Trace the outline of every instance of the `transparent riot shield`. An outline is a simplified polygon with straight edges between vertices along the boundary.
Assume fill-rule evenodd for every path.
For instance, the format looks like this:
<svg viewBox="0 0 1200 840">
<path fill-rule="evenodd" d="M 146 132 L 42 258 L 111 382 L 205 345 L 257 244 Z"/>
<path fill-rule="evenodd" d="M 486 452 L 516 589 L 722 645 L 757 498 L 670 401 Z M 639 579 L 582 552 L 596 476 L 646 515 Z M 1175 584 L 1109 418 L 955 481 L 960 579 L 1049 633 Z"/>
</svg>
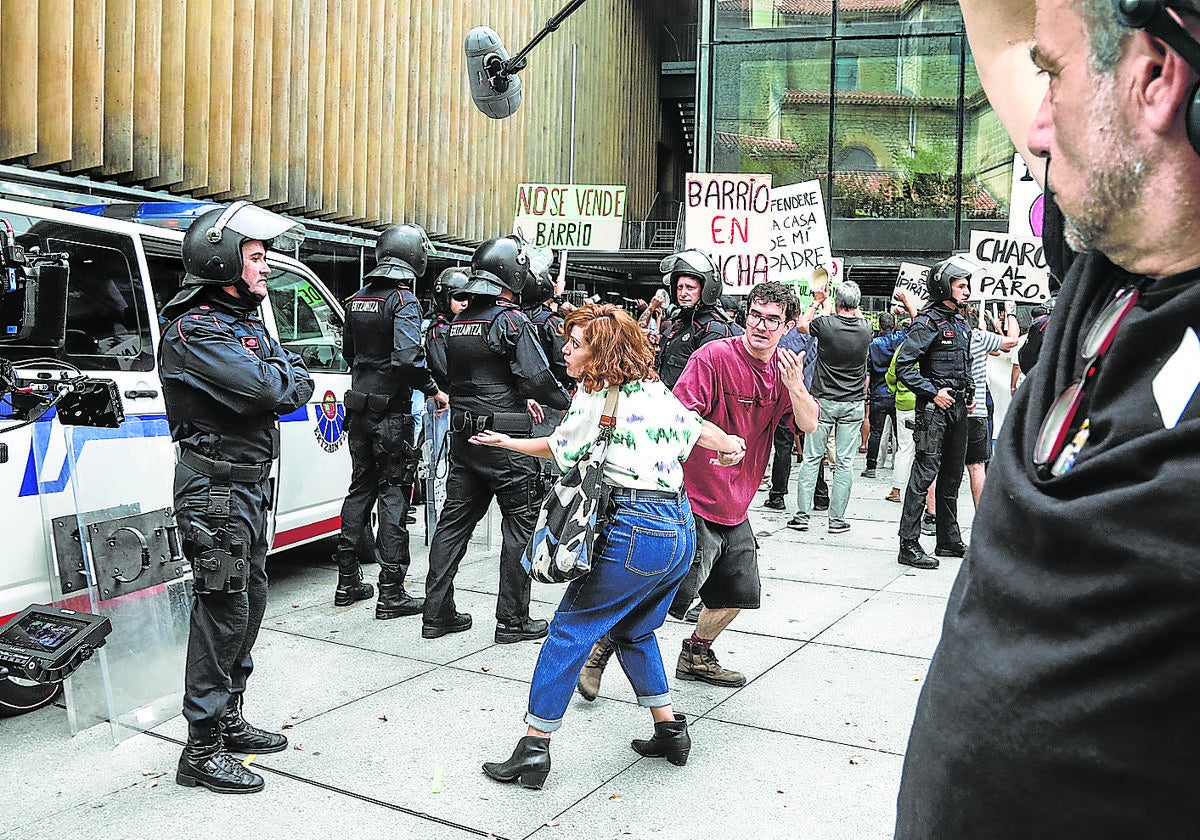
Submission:
<svg viewBox="0 0 1200 840">
<path fill-rule="evenodd" d="M 445 412 L 439 417 L 437 413 L 438 403 L 432 399 L 427 399 L 422 417 L 423 431 L 423 443 L 422 462 L 425 467 L 425 494 L 426 540 L 431 540 L 436 528 L 437 520 L 446 499 L 446 486 L 449 468 L 449 412 Z"/>
<path fill-rule="evenodd" d="M 107 720 L 118 742 L 180 713 L 191 600 L 191 568 L 183 557 L 172 511 L 173 451 L 165 417 L 126 417 L 116 429 L 46 423 L 34 442 L 45 525 L 49 531 L 49 566 L 52 592 L 58 604 L 108 616 L 114 629 L 97 657 L 99 667 L 82 668 L 64 684 L 69 722 L 74 733 Z"/>
</svg>

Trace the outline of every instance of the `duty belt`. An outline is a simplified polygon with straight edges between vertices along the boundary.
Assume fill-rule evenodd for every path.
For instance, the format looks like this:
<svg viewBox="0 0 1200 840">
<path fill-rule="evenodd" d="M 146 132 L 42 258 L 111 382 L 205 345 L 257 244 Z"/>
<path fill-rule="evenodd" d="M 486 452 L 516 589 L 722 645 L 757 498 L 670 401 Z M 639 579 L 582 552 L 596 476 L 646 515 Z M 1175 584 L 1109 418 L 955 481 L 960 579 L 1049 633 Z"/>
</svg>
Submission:
<svg viewBox="0 0 1200 840">
<path fill-rule="evenodd" d="M 181 449 L 179 461 L 195 471 L 218 482 L 256 483 L 265 479 L 269 476 L 271 464 L 242 464 L 208 458 L 190 449 Z"/>
</svg>

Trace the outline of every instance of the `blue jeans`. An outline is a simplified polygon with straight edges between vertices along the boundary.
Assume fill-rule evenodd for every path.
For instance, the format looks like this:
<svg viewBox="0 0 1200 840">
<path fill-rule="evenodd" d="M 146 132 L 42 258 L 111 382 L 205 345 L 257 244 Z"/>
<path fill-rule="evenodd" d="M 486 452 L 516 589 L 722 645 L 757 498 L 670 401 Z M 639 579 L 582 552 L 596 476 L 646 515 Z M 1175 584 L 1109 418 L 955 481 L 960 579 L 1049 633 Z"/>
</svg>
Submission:
<svg viewBox="0 0 1200 840">
<path fill-rule="evenodd" d="M 798 513 L 805 517 L 810 513 L 820 464 L 825 454 L 828 438 L 832 433 L 835 443 L 835 459 L 830 486 L 829 524 L 843 524 L 851 490 L 854 459 L 861 437 L 860 429 L 865 412 L 864 402 L 860 400 L 851 402 L 820 400 L 821 413 L 816 431 L 805 439 L 804 456 L 798 479 Z"/>
<path fill-rule="evenodd" d="M 672 500 L 616 501 L 609 524 L 597 542 L 598 552 L 589 574 L 569 584 L 542 645 L 532 679 L 526 723 L 543 732 L 559 730 L 580 672 L 594 643 L 607 634 L 621 665 L 635 691 L 639 704 L 650 708 L 670 705 L 669 687 L 655 633 L 662 625 L 674 593 L 689 569 L 697 543 L 690 505 L 685 497 L 680 504 Z"/>
</svg>

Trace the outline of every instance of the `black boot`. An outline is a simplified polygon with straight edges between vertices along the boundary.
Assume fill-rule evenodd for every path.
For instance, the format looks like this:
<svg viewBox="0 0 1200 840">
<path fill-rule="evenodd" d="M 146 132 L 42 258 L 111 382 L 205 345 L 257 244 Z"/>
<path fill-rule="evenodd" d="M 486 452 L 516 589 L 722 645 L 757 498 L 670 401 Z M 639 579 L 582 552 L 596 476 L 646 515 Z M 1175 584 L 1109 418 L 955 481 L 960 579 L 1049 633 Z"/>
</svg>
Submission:
<svg viewBox="0 0 1200 840">
<path fill-rule="evenodd" d="M 497 622 L 494 634 L 494 641 L 498 644 L 509 644 L 523 641 L 536 640 L 546 637 L 548 632 L 548 621 L 526 617 L 513 622 Z"/>
<path fill-rule="evenodd" d="M 363 582 L 361 568 L 356 566 L 353 571 L 344 571 L 339 569 L 338 581 L 334 601 L 335 606 L 346 606 L 356 602 L 371 598 L 374 594 L 374 589 L 370 584 Z"/>
<path fill-rule="evenodd" d="M 407 593 L 403 585 L 404 574 L 397 571 L 391 571 L 381 568 L 379 578 L 379 598 L 377 602 L 375 614 L 376 619 L 385 620 L 405 616 L 419 615 L 423 612 L 424 599 L 415 598 Z"/>
<path fill-rule="evenodd" d="M 502 782 L 518 781 L 521 786 L 530 789 L 541 789 L 550 770 L 549 739 L 535 736 L 525 736 L 520 739 L 510 758 L 502 763 L 489 762 L 482 765 L 482 769 L 489 777 Z"/>
<path fill-rule="evenodd" d="M 232 694 L 225 711 L 220 720 L 220 729 L 225 749 L 231 752 L 250 754 L 265 754 L 283 751 L 287 747 L 288 741 L 285 735 L 264 731 L 248 723 L 242 716 L 242 694 Z"/>
<path fill-rule="evenodd" d="M 682 766 L 687 763 L 691 745 L 691 740 L 687 729 L 686 716 L 676 712 L 674 722 L 655 722 L 654 727 L 654 736 L 648 740 L 632 740 L 631 745 L 634 751 L 645 757 L 665 757 L 673 765 Z"/>
<path fill-rule="evenodd" d="M 219 723 L 189 724 L 189 738 L 178 763 L 176 777 L 177 784 L 188 787 L 203 786 L 214 792 L 235 794 L 260 792 L 264 786 L 263 778 L 249 770 L 222 746 L 222 738 Z"/>
<path fill-rule="evenodd" d="M 935 569 L 940 565 L 939 561 L 925 552 L 918 540 L 901 540 L 898 563 L 921 569 Z"/>
</svg>

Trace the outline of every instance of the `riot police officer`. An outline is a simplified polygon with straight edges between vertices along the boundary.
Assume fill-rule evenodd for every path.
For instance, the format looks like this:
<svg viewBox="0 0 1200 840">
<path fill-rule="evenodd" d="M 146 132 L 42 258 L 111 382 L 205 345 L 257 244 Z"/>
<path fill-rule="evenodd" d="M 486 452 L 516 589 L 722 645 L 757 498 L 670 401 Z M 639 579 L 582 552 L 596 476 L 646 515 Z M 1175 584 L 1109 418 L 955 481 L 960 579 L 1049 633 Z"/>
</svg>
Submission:
<svg viewBox="0 0 1200 840">
<path fill-rule="evenodd" d="M 546 636 L 547 622 L 529 618 L 530 579 L 519 561 L 531 533 L 542 494 L 537 459 L 495 448 L 471 446 L 468 439 L 479 430 L 512 426 L 529 408 L 529 399 L 565 411 L 570 398 L 553 377 L 533 325 L 514 301 L 529 280 L 529 258 L 523 242 L 513 236 L 487 241 L 473 255 L 471 278 L 464 291 L 472 297 L 467 309 L 451 323 L 447 339 L 447 357 L 450 380 L 451 421 L 450 469 L 445 506 L 439 517 L 430 550 L 422 637 L 432 639 L 471 628 L 471 615 L 456 611 L 453 581 L 474 527 L 486 513 L 494 495 L 498 500 L 503 518 L 495 642 L 504 644 Z"/>
<path fill-rule="evenodd" d="M 445 406 L 448 401 L 429 371 L 422 342 L 420 304 L 410 288 L 424 272 L 433 249 L 423 228 L 414 224 L 392 225 L 381 234 L 376 245 L 377 266 L 364 278 L 366 284 L 347 302 L 342 351 L 352 371 L 352 384 L 345 397 L 352 469 L 349 489 L 341 511 L 342 530 L 335 556 L 339 569 L 334 605 L 343 606 L 372 597 L 373 588 L 362 581 L 361 563 L 376 559 L 379 564 L 379 593 L 374 616 L 381 620 L 420 614 L 423 602 L 409 595 L 403 585 L 410 561 L 407 519 L 418 459 L 414 442 L 415 422 L 410 411 L 414 387 Z M 369 520 L 371 509 L 378 507 L 377 535 L 372 534 Z"/>
<path fill-rule="evenodd" d="M 968 409 L 974 398 L 969 349 L 971 333 L 962 313 L 970 294 L 970 277 L 980 266 L 965 257 L 956 256 L 939 263 L 927 274 L 926 283 L 932 304 L 916 315 L 894 362 L 898 377 L 916 396 L 915 458 L 904 500 L 899 532 L 900 540 L 899 564 L 925 569 L 937 568 L 940 556 L 964 557 L 966 549 L 957 522 L 957 497 L 964 470 L 968 429 Z M 925 553 L 919 541 L 921 520 L 927 491 L 936 477 L 936 542 L 934 557 Z"/>
<path fill-rule="evenodd" d="M 731 321 L 719 307 L 723 284 L 710 258 L 702 252 L 695 250 L 686 250 L 664 258 L 660 264 L 664 285 L 668 287 L 672 302 L 678 307 L 679 312 L 660 344 L 657 366 L 660 378 L 669 388 L 673 388 L 692 354 L 700 347 L 713 340 L 742 334 L 743 330 Z"/>
<path fill-rule="evenodd" d="M 461 267 L 453 266 L 441 272 L 434 284 L 434 307 L 433 318 L 425 336 L 425 349 L 429 368 L 436 382 L 443 391 L 450 387 L 446 360 L 446 338 L 451 320 L 468 307 L 469 298 L 463 291 L 469 281 L 469 273 Z"/>
<path fill-rule="evenodd" d="M 553 311 L 545 304 L 554 296 L 555 282 L 549 271 L 549 251 L 547 257 L 539 263 L 536 257 L 531 257 L 531 269 L 529 279 L 520 296 L 520 306 L 535 326 L 538 337 L 555 379 L 569 392 L 575 388 L 575 382 L 567 373 L 565 360 L 562 352 L 565 342 L 562 332 L 564 318 Z M 561 419 L 561 414 L 549 414 L 548 419 L 539 425 L 551 424 L 549 428 L 556 426 Z M 541 431 L 535 430 L 535 435 L 541 435 Z"/>
<path fill-rule="evenodd" d="M 286 749 L 287 738 L 252 727 L 242 716 L 243 696 L 253 665 L 251 653 L 265 611 L 267 588 L 265 564 L 271 492 L 269 474 L 279 447 L 277 418 L 307 404 L 314 384 L 299 357 L 283 348 L 266 330 L 256 311 L 267 293 L 267 250 L 273 243 L 291 250 L 303 237 L 303 227 L 244 201 L 200 215 L 186 233 L 182 248 L 186 273 L 180 293 L 162 309 L 167 324 L 159 355 L 166 410 L 173 440 L 180 446 L 174 481 L 174 502 L 185 552 L 193 566 L 194 582 L 183 708 L 189 738 L 178 764 L 176 779 L 181 786 L 202 786 L 223 794 L 261 791 L 264 781 L 229 753 L 270 753 Z"/>
</svg>

